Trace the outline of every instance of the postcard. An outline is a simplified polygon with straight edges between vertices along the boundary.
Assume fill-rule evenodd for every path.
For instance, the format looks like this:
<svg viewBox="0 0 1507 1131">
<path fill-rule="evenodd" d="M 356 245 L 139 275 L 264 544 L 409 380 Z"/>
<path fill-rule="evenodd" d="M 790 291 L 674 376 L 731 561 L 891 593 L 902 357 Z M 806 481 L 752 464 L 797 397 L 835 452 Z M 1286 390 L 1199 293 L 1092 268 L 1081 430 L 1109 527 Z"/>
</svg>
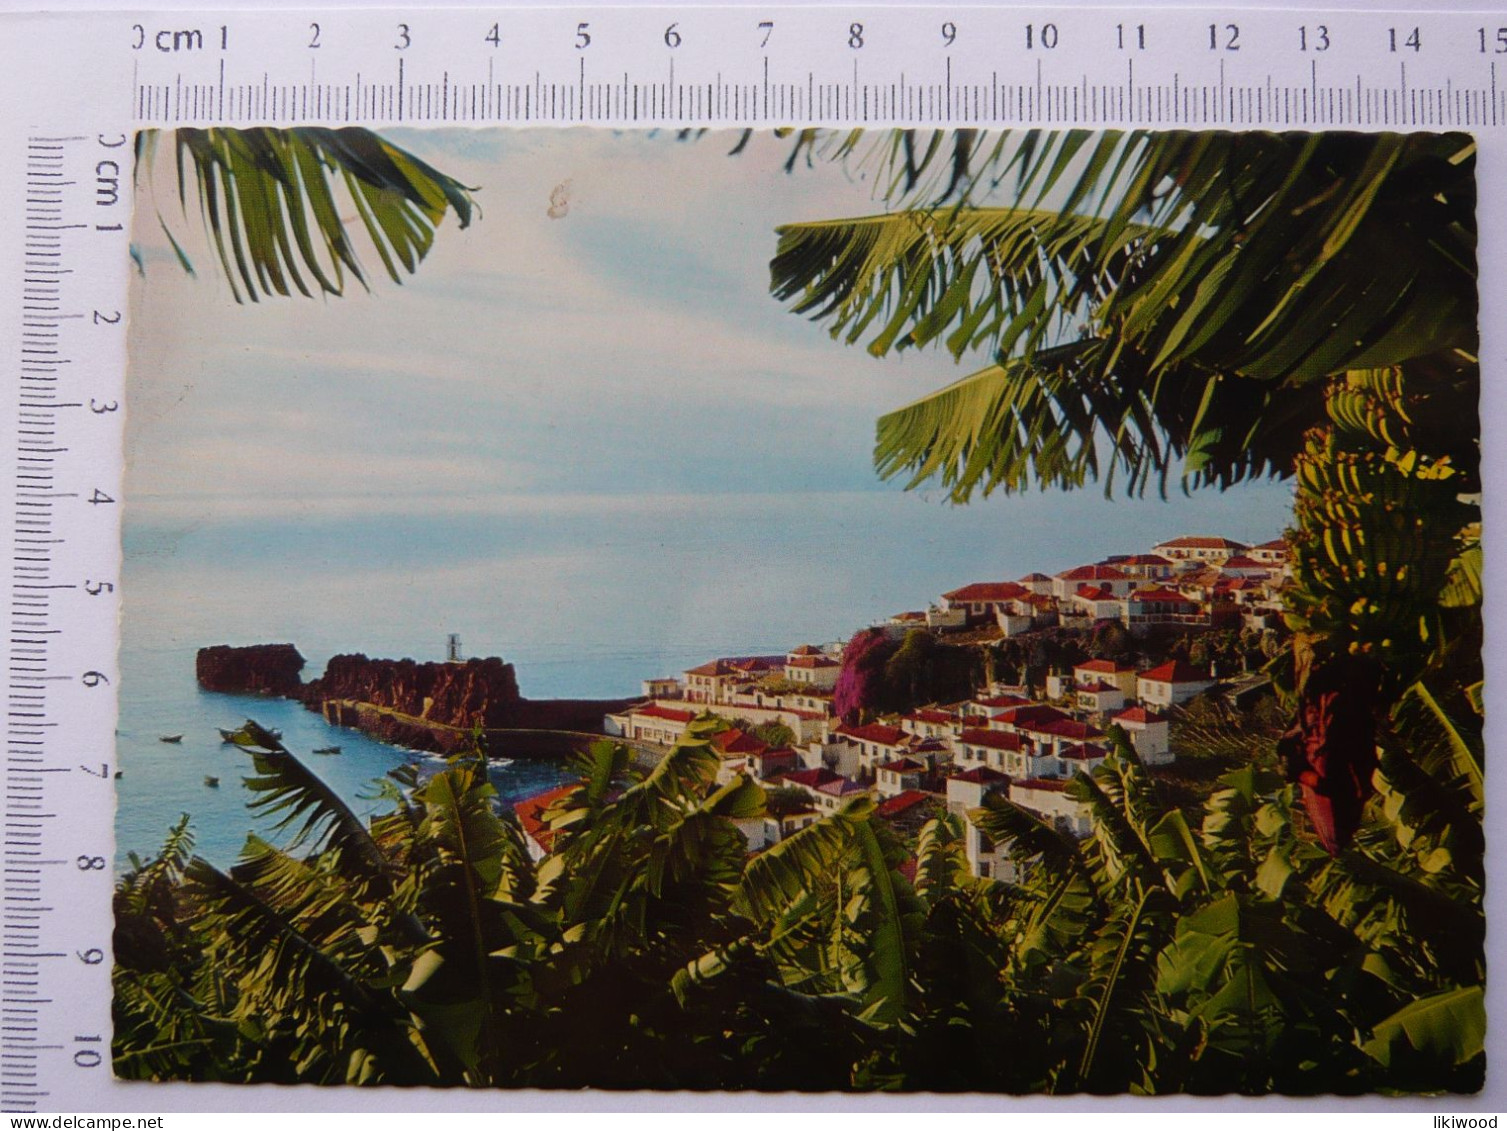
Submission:
<svg viewBox="0 0 1507 1131">
<path fill-rule="evenodd" d="M 1476 1093 L 1485 1075 L 1482 583 L 1475 141 L 1462 133 L 267 128 L 144 130 L 135 139 L 115 896 L 113 1072 L 127 1080 L 496 1088 L 1143 1095 Z"/>
</svg>

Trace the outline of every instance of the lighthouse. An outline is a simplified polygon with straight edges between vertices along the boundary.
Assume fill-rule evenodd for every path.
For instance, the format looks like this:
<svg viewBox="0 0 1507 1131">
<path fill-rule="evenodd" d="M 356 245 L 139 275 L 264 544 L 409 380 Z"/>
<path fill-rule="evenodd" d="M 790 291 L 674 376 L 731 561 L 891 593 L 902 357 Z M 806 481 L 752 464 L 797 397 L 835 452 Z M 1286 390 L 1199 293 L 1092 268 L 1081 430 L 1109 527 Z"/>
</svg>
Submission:
<svg viewBox="0 0 1507 1131">
<path fill-rule="evenodd" d="M 463 661 L 460 636 L 458 633 L 449 633 L 447 643 L 447 662 L 454 663 L 459 663 Z"/>
</svg>

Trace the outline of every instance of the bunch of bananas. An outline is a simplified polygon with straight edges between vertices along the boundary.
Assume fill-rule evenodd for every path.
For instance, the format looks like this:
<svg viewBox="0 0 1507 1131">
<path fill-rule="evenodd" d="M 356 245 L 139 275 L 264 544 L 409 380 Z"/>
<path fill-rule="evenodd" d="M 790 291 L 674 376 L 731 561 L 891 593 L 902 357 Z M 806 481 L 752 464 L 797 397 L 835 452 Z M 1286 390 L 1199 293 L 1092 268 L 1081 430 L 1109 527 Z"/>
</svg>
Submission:
<svg viewBox="0 0 1507 1131">
<path fill-rule="evenodd" d="M 1324 652 L 1371 657 L 1395 678 L 1405 678 L 1425 658 L 1435 634 L 1440 594 L 1474 508 L 1461 498 L 1462 477 L 1449 456 L 1419 450 L 1410 410 L 1421 398 L 1408 392 L 1405 371 L 1395 367 L 1347 373 L 1333 381 L 1325 399 L 1329 421 L 1310 430 L 1295 463 L 1296 489 L 1292 543 L 1294 581 L 1287 593 L 1287 621 L 1294 631 L 1325 644 Z"/>
</svg>

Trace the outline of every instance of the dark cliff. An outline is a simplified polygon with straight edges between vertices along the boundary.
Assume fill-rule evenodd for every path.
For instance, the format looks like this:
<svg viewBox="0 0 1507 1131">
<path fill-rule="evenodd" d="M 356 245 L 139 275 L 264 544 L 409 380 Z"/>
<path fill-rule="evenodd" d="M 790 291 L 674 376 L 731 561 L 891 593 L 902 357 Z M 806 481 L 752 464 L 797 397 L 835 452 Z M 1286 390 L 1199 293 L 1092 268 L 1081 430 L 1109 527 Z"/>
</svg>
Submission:
<svg viewBox="0 0 1507 1131">
<path fill-rule="evenodd" d="M 301 688 L 301 672 L 306 662 L 293 643 L 243 646 L 218 645 L 199 649 L 196 658 L 196 677 L 201 686 L 210 691 L 233 693 L 258 693 L 297 698 Z"/>
<path fill-rule="evenodd" d="M 301 696 L 306 704 L 317 710 L 324 701 L 345 700 L 370 704 L 459 728 L 495 728 L 513 726 L 521 702 L 513 666 L 495 657 L 452 663 L 373 659 L 361 654 L 342 654 L 331 658 L 322 677 L 304 685 Z"/>
<path fill-rule="evenodd" d="M 331 722 L 363 731 L 380 741 L 449 754 L 470 744 L 472 730 L 601 733 L 604 714 L 620 711 L 632 700 L 526 700 L 520 695 L 513 666 L 493 656 L 459 662 L 425 662 L 371 658 L 358 653 L 333 656 L 322 676 L 305 684 L 298 677 L 304 661 L 292 644 L 243 647 L 216 646 L 199 650 L 197 666 L 200 684 L 211 691 L 262 692 L 298 699 Z M 505 752 L 514 752 L 520 739 L 509 737 Z"/>
</svg>

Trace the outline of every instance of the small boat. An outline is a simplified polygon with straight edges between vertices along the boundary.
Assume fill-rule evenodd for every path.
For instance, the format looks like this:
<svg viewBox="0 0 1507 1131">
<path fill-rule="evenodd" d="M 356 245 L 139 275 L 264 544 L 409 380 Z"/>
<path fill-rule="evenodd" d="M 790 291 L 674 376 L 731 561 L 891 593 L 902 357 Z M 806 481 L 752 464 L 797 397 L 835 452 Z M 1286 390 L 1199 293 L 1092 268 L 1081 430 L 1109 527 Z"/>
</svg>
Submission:
<svg viewBox="0 0 1507 1131">
<path fill-rule="evenodd" d="M 182 733 L 173 735 L 163 735 L 158 738 L 160 742 L 172 744 L 180 744 L 184 736 Z"/>
<path fill-rule="evenodd" d="M 333 745 L 328 747 L 314 748 L 312 752 L 317 755 L 340 755 L 343 749 L 338 745 Z"/>
<path fill-rule="evenodd" d="M 204 781 L 204 786 L 212 788 L 218 788 L 219 784 L 219 778 L 215 776 L 205 776 Z"/>
</svg>

